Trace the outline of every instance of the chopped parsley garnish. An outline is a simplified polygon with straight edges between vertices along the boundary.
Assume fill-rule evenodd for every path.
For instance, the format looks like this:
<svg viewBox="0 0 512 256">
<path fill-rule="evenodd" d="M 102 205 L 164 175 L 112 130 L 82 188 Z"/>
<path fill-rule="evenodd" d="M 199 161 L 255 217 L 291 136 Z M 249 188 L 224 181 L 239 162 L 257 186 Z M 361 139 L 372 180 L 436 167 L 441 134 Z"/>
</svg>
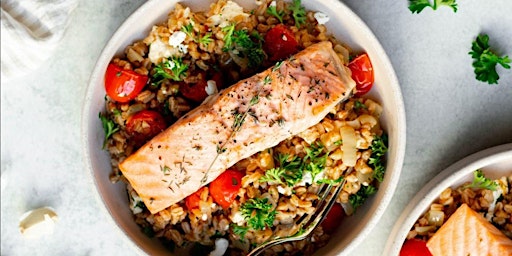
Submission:
<svg viewBox="0 0 512 256">
<path fill-rule="evenodd" d="M 109 138 L 115 133 L 119 130 L 119 127 L 110 119 L 105 115 L 103 115 L 100 113 L 99 112 L 99 117 L 102 123 L 103 128 L 105 133 L 105 136 L 103 144 L 103 148 L 104 150 L 106 146 Z"/>
<path fill-rule="evenodd" d="M 278 11 L 276 7 L 276 6 L 271 4 L 267 9 L 266 12 L 271 15 L 272 15 L 278 19 L 280 23 L 283 23 L 283 17 L 285 13 L 283 10 Z"/>
<path fill-rule="evenodd" d="M 240 206 L 240 210 L 242 215 L 245 219 L 249 227 L 255 230 L 262 230 L 268 227 L 272 227 L 276 215 L 276 211 L 274 210 L 272 204 L 269 203 L 267 198 L 254 198 L 250 199 Z"/>
<path fill-rule="evenodd" d="M 292 12 L 292 16 L 295 22 L 295 26 L 299 29 L 302 24 L 305 24 L 306 20 L 306 13 L 305 9 L 301 4 L 301 0 L 293 0 L 290 6 L 288 7 L 291 12 Z"/>
<path fill-rule="evenodd" d="M 239 57 L 248 59 L 248 67 L 259 67 L 265 58 L 265 54 L 262 47 L 262 42 L 263 40 L 260 35 L 256 32 L 249 35 L 248 31 L 245 29 L 239 30 L 235 30 L 235 24 L 230 24 L 232 25 L 227 26 L 222 29 L 225 33 L 224 39 L 224 44 L 223 51 L 229 51 L 236 52 Z"/>
<path fill-rule="evenodd" d="M 376 193 L 376 188 L 371 185 L 367 186 L 361 186 L 360 190 L 355 194 L 351 194 L 349 197 L 349 201 L 352 206 L 354 209 L 354 211 L 366 201 L 368 197 Z"/>
<path fill-rule="evenodd" d="M 182 58 L 173 56 L 157 65 L 152 69 L 156 72 L 152 76 L 152 80 L 151 87 L 157 87 L 166 79 L 171 79 L 175 81 L 182 81 L 185 76 L 188 69 L 188 64 L 184 64 Z"/>
<path fill-rule="evenodd" d="M 279 167 L 273 168 L 266 171 L 264 176 L 259 179 L 260 182 L 272 182 L 278 184 L 286 184 L 289 186 L 293 186 L 302 180 L 303 174 L 302 160 L 297 156 L 290 158 L 288 154 L 277 154 L 276 159 L 279 163 Z"/>
<path fill-rule="evenodd" d="M 193 28 L 194 24 L 194 22 L 192 19 L 189 24 L 185 25 L 181 28 L 181 32 L 182 31 L 190 37 L 194 42 L 205 45 L 206 46 L 213 41 L 212 37 L 211 39 L 212 33 L 209 32 L 202 36 L 196 36 L 195 32 Z"/>
<path fill-rule="evenodd" d="M 457 5 L 456 0 L 433 0 L 433 4 L 428 0 L 409 0 L 409 10 L 413 13 L 420 13 L 424 8 L 429 7 L 435 10 L 441 6 L 446 6 L 452 8 L 454 12 L 457 12 Z"/>
<path fill-rule="evenodd" d="M 249 227 L 240 226 L 234 223 L 231 224 L 231 225 L 233 233 L 239 236 L 242 242 L 245 237 L 245 236 L 249 229 Z"/>
<path fill-rule="evenodd" d="M 305 166 L 305 170 L 310 172 L 312 176 L 313 180 L 315 180 L 315 177 L 324 170 L 326 161 L 327 160 L 328 152 L 323 155 L 322 155 L 324 147 L 318 142 L 312 144 L 309 148 L 305 148 L 306 154 L 305 158 L 304 159 Z"/>
<path fill-rule="evenodd" d="M 358 100 L 357 99 L 354 103 L 354 109 L 356 110 L 363 109 L 367 109 L 367 106 L 365 104 Z"/>
<path fill-rule="evenodd" d="M 499 185 L 494 181 L 485 177 L 482 171 L 482 170 L 479 169 L 474 172 L 474 177 L 473 182 L 464 186 L 463 185 L 463 189 L 470 188 L 481 189 L 485 189 L 495 191 Z"/>
<path fill-rule="evenodd" d="M 386 133 L 381 136 L 375 136 L 370 147 L 372 152 L 370 157 L 368 161 L 369 166 L 374 170 L 373 176 L 377 181 L 382 182 L 384 178 L 385 171 L 384 158 L 385 153 L 388 151 L 387 142 L 388 144 L 388 139 Z"/>
<path fill-rule="evenodd" d="M 477 80 L 485 82 L 489 84 L 497 84 L 499 77 L 498 73 L 496 71 L 496 67 L 499 63 L 504 69 L 510 69 L 510 65 L 511 61 L 508 56 L 500 57 L 491 51 L 489 43 L 489 36 L 485 34 L 482 35 L 478 35 L 478 37 L 473 41 L 471 50 L 469 53 L 474 60 L 473 65 L 475 75 Z"/>
</svg>

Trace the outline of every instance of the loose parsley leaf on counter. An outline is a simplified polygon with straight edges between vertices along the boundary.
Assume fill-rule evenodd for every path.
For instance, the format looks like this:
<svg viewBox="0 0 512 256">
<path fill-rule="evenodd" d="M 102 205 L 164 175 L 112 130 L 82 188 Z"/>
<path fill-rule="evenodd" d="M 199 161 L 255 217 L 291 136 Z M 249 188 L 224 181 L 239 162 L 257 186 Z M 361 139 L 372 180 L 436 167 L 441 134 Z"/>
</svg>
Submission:
<svg viewBox="0 0 512 256">
<path fill-rule="evenodd" d="M 453 9 L 454 12 L 457 12 L 457 5 L 456 0 L 433 0 L 433 4 L 428 0 L 409 0 L 409 10 L 413 13 L 420 13 L 424 8 L 429 7 L 436 11 L 439 6 L 447 6 Z"/>
<path fill-rule="evenodd" d="M 105 115 L 103 115 L 100 113 L 99 112 L 99 117 L 102 123 L 103 128 L 105 133 L 105 136 L 103 144 L 103 148 L 104 150 L 107 144 L 108 138 L 120 129 L 119 128 L 115 123 Z"/>
<path fill-rule="evenodd" d="M 276 215 L 276 211 L 272 209 L 274 207 L 269 203 L 267 198 L 254 198 L 250 199 L 240 206 L 240 210 L 242 214 L 247 221 L 249 227 L 255 230 L 262 230 L 266 227 L 272 227 Z"/>
<path fill-rule="evenodd" d="M 474 178 L 471 184 L 468 184 L 462 187 L 465 188 L 463 189 L 467 188 L 486 189 L 494 191 L 497 189 L 498 185 L 496 182 L 490 179 L 486 178 L 481 170 L 479 169 L 474 172 Z"/>
<path fill-rule="evenodd" d="M 472 43 L 472 47 L 469 53 L 474 60 L 473 65 L 475 74 L 477 80 L 485 82 L 489 84 L 497 84 L 499 77 L 498 73 L 496 71 L 496 67 L 499 63 L 504 69 L 510 69 L 510 65 L 511 61 L 508 56 L 500 57 L 490 50 L 489 40 L 489 36 L 485 34 L 482 35 L 478 35 L 476 39 Z"/>
</svg>

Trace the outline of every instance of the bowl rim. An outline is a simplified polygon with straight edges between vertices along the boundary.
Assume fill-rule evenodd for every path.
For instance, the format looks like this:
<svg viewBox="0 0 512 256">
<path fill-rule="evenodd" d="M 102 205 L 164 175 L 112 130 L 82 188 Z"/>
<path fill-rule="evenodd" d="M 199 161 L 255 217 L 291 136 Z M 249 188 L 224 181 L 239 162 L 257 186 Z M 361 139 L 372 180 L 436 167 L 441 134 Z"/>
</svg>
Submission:
<svg viewBox="0 0 512 256">
<path fill-rule="evenodd" d="M 340 1 L 332 0 L 319 0 L 322 4 L 326 4 L 346 16 L 343 20 L 349 20 L 357 26 L 362 29 L 362 34 L 379 58 L 386 76 L 391 83 L 386 88 L 391 90 L 392 100 L 396 104 L 387 106 L 396 116 L 394 131 L 396 135 L 395 144 L 392 149 L 396 151 L 392 162 L 393 171 L 387 169 L 385 179 L 387 190 L 378 190 L 380 200 L 375 204 L 373 214 L 368 218 L 358 234 L 339 253 L 346 255 L 361 243 L 377 225 L 391 201 L 397 186 L 403 166 L 406 148 L 406 119 L 404 102 L 398 79 L 387 54 L 373 32 L 360 17 L 353 12 L 347 5 Z M 83 160 L 88 172 L 88 181 L 91 185 L 91 189 L 102 210 L 118 232 L 139 254 L 143 255 L 147 253 L 136 239 L 127 233 L 113 215 L 104 197 L 100 192 L 100 187 L 93 166 L 90 151 L 90 138 L 88 128 L 93 119 L 90 112 L 94 89 L 98 86 L 95 82 L 103 75 L 102 65 L 109 62 L 112 56 L 109 54 L 120 51 L 115 47 L 115 42 L 120 40 L 123 34 L 130 32 L 130 25 L 137 21 L 140 16 L 146 13 L 148 9 L 159 8 L 158 0 L 146 2 L 139 7 L 118 27 L 101 52 L 96 62 L 88 83 L 82 107 L 81 134 L 83 149 Z"/>
<path fill-rule="evenodd" d="M 463 179 L 468 175 L 478 169 L 487 167 L 507 160 L 512 159 L 512 143 L 508 143 L 485 149 L 467 156 L 451 165 L 442 171 L 432 179 L 425 185 L 416 194 L 407 205 L 393 227 L 385 246 L 383 255 L 398 255 L 403 243 L 404 242 L 411 227 L 416 221 L 426 210 L 429 206 L 441 193 L 445 189 L 452 186 Z"/>
</svg>

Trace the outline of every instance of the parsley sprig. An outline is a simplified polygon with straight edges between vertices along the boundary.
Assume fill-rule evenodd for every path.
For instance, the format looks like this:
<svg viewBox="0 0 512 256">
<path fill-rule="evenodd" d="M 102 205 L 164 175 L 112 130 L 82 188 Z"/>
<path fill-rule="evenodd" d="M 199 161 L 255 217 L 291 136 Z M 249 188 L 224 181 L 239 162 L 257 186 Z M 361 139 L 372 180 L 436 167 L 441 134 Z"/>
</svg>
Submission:
<svg viewBox="0 0 512 256">
<path fill-rule="evenodd" d="M 474 172 L 474 177 L 473 182 L 462 187 L 464 189 L 469 188 L 482 189 L 486 189 L 494 191 L 498 188 L 498 184 L 494 181 L 485 177 L 482 171 L 482 170 L 479 169 Z"/>
<path fill-rule="evenodd" d="M 370 185 L 368 186 L 361 186 L 360 190 L 355 194 L 351 194 L 349 197 L 349 201 L 352 206 L 354 210 L 354 211 L 366 201 L 371 195 L 375 194 L 377 190 L 374 186 Z"/>
<path fill-rule="evenodd" d="M 268 203 L 268 198 L 252 198 L 247 201 L 241 205 L 240 210 L 242 215 L 247 222 L 249 227 L 255 230 L 262 230 L 268 227 L 272 227 L 276 215 L 276 211 L 273 206 L 269 201 Z"/>
<path fill-rule="evenodd" d="M 381 136 L 375 136 L 370 147 L 372 152 L 368 162 L 370 166 L 374 171 L 373 176 L 377 181 L 382 182 L 384 178 L 385 171 L 384 158 L 385 153 L 388 151 L 387 142 L 388 144 L 388 139 L 386 133 Z"/>
<path fill-rule="evenodd" d="M 239 57 L 248 59 L 248 67 L 259 67 L 263 61 L 265 57 L 265 55 L 262 44 L 263 38 L 256 32 L 250 34 L 246 29 L 238 30 L 235 29 L 235 23 L 225 27 L 221 30 L 226 33 L 225 34 L 223 39 L 224 43 L 223 51 L 227 52 L 228 51 L 236 52 Z"/>
<path fill-rule="evenodd" d="M 496 67 L 499 63 L 504 69 L 510 69 L 510 65 L 511 61 L 508 56 L 500 57 L 491 51 L 489 43 L 489 35 L 483 34 L 478 36 L 472 43 L 472 47 L 469 53 L 474 60 L 473 64 L 474 70 L 475 75 L 477 80 L 485 82 L 489 84 L 497 84 L 499 77 L 498 73 L 496 71 Z"/>
<path fill-rule="evenodd" d="M 446 6 L 452 8 L 454 12 L 457 12 L 458 7 L 456 1 L 457 0 L 433 0 L 432 4 L 430 0 L 409 0 L 409 10 L 413 13 L 420 13 L 424 8 L 429 7 L 433 9 L 433 10 L 437 10 L 440 6 Z"/>
<path fill-rule="evenodd" d="M 102 113 L 99 113 L 99 117 L 102 123 L 103 128 L 105 133 L 105 136 L 103 144 L 103 148 L 104 150 L 106 146 L 109 138 L 120 129 L 119 128 L 113 121 L 114 120 L 109 119 L 107 115 L 102 115 Z"/>
<path fill-rule="evenodd" d="M 305 24 L 306 20 L 306 12 L 305 8 L 301 5 L 301 0 L 293 0 L 290 6 L 288 7 L 291 12 L 292 12 L 292 16 L 295 22 L 295 26 L 299 29 L 302 24 Z"/>
<path fill-rule="evenodd" d="M 189 24 L 185 25 L 181 28 L 181 32 L 182 31 L 190 37 L 194 42 L 205 45 L 206 46 L 213 41 L 211 32 L 209 32 L 202 36 L 201 35 L 197 36 L 196 35 L 196 34 L 193 27 L 194 26 L 194 22 L 192 19 Z"/>
<path fill-rule="evenodd" d="M 267 9 L 266 12 L 271 15 L 275 16 L 279 21 L 281 23 L 283 23 L 283 17 L 285 13 L 283 10 L 277 10 L 277 8 L 276 6 L 271 4 Z"/>
<path fill-rule="evenodd" d="M 155 73 L 152 76 L 152 81 L 151 86 L 156 87 L 160 85 L 165 79 L 171 79 L 175 81 L 182 81 L 185 76 L 189 66 L 188 64 L 184 64 L 182 58 L 180 57 L 171 56 L 166 60 L 155 66 L 153 69 Z"/>
<path fill-rule="evenodd" d="M 279 167 L 273 168 L 266 171 L 264 176 L 259 179 L 260 182 L 270 182 L 278 184 L 286 184 L 289 186 L 293 186 L 298 183 L 302 179 L 303 175 L 303 170 L 302 163 L 301 159 L 297 156 L 291 157 L 287 154 L 277 154 L 275 158 L 279 163 Z"/>
</svg>

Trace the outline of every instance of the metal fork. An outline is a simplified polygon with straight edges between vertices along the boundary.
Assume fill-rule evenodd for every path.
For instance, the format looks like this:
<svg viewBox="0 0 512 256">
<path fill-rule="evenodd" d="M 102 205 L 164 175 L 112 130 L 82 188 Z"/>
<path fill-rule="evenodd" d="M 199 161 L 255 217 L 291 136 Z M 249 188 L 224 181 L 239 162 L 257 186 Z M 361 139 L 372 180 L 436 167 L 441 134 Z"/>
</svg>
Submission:
<svg viewBox="0 0 512 256">
<path fill-rule="evenodd" d="M 314 229 L 320 224 L 334 204 L 345 183 L 345 178 L 339 185 L 325 184 L 321 186 L 317 194 L 318 194 L 320 198 L 315 208 L 315 211 L 311 214 L 306 214 L 299 219 L 296 224 L 301 229 L 294 235 L 286 237 L 275 237 L 259 245 L 250 252 L 247 256 L 256 256 L 272 246 L 286 242 L 302 240 L 309 236 Z M 301 230 L 302 228 L 302 232 L 298 232 Z"/>
</svg>

